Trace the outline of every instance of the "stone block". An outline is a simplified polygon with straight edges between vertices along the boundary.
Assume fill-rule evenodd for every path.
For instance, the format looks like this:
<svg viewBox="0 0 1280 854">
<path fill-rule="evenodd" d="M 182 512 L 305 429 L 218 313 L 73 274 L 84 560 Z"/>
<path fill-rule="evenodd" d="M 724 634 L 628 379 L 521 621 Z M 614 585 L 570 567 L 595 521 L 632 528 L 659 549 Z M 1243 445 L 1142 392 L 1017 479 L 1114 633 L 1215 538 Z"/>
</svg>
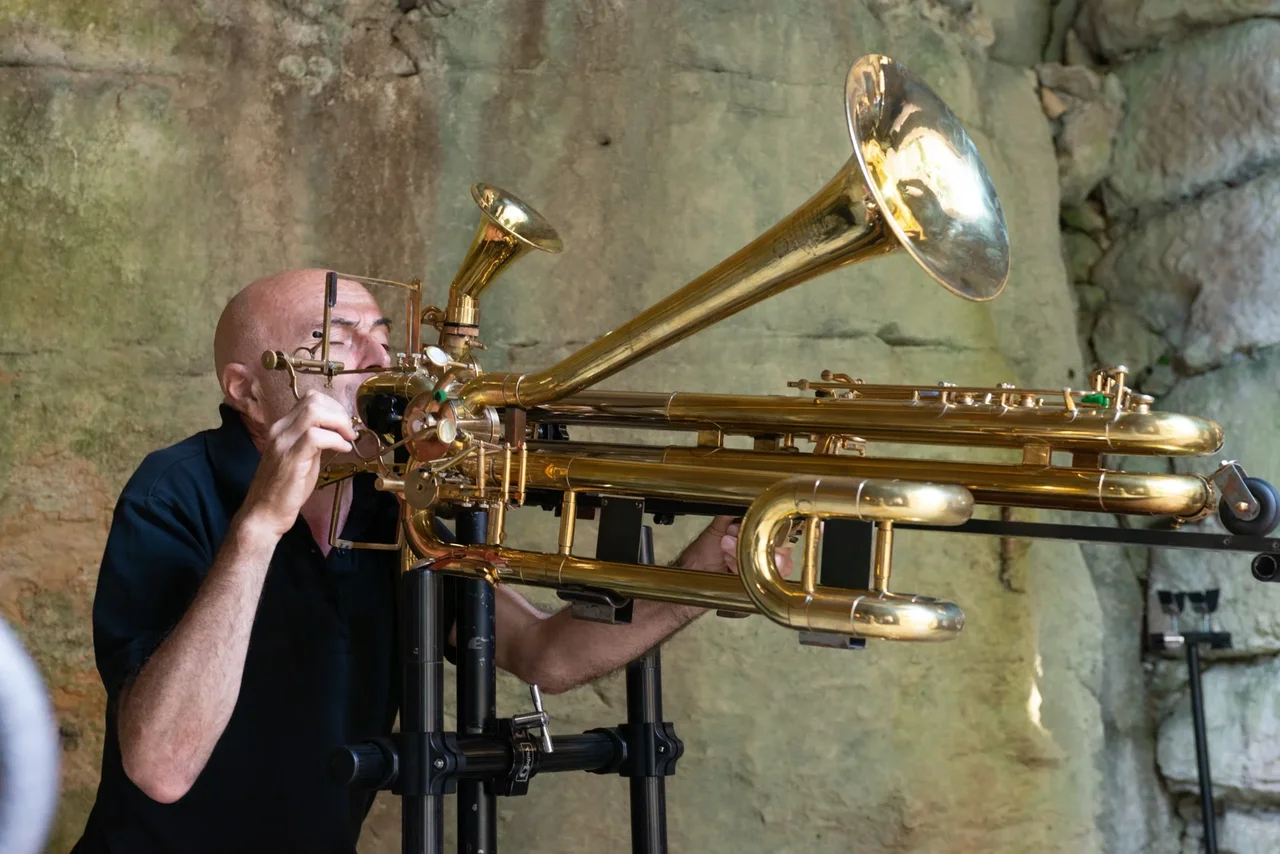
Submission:
<svg viewBox="0 0 1280 854">
<path fill-rule="evenodd" d="M 1280 814 L 1265 810 L 1248 811 L 1233 809 L 1219 812 L 1216 827 L 1216 836 L 1219 854 L 1271 854 L 1280 849 Z M 1200 854 L 1204 849 L 1204 833 L 1197 800 L 1188 799 L 1187 818 L 1187 831 L 1180 854 Z"/>
<path fill-rule="evenodd" d="M 1241 185 L 1211 194 L 1144 222 L 1115 243 L 1093 269 L 1092 280 L 1107 289 L 1113 301 L 1131 307 L 1154 330 L 1165 336 L 1176 348 L 1185 372 L 1198 373 L 1229 362 L 1236 354 L 1247 353 L 1280 341 L 1280 210 L 1273 202 L 1280 190 L 1280 171 L 1272 171 Z"/>
<path fill-rule="evenodd" d="M 1277 686 L 1280 675 L 1280 660 L 1269 659 L 1253 663 L 1215 664 L 1202 673 L 1206 729 L 1215 799 L 1229 806 L 1280 807 L 1280 691 Z M 1176 793 L 1198 793 L 1197 766 L 1189 696 L 1185 689 L 1173 704 L 1171 714 L 1161 723 L 1157 749 L 1158 766 L 1170 790 Z"/>
<path fill-rule="evenodd" d="M 1126 93 L 1128 106 L 1115 142 L 1109 185 L 1125 205 L 1140 207 L 1191 196 L 1220 183 L 1237 181 L 1280 156 L 1280 68 L 1274 58 L 1280 54 L 1280 20 L 1251 20 L 1217 30 L 1209 30 L 1165 50 L 1141 56 L 1116 70 Z"/>
<path fill-rule="evenodd" d="M 1093 51 L 1109 59 L 1115 60 L 1137 51 L 1172 43 L 1212 28 L 1251 18 L 1274 16 L 1280 11 L 1280 3 L 1275 0 L 1159 0 L 1081 0 L 1075 29 Z"/>
</svg>

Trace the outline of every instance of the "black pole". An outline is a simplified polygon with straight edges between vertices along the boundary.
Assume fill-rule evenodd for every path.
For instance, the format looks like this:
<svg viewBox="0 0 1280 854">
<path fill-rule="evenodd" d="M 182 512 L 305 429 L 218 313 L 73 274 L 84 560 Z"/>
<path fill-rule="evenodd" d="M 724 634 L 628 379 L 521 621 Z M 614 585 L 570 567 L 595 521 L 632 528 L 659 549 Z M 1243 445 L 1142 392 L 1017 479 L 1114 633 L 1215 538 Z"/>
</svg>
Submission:
<svg viewBox="0 0 1280 854">
<path fill-rule="evenodd" d="M 1186 651 L 1189 673 L 1194 732 L 1197 758 L 1200 795 L 1206 854 L 1217 854 L 1216 830 L 1208 749 L 1200 675 L 1199 643 L 1191 640 L 1186 646 Z"/>
<path fill-rule="evenodd" d="M 633 854 L 666 854 L 667 844 L 665 795 L 665 780 L 663 776 L 637 774 L 629 779 L 632 846 Z M 660 725 L 663 720 L 661 689 L 661 664 L 659 647 L 654 648 L 628 664 L 626 670 L 626 690 L 629 730 L 634 733 Z M 652 528 L 642 525 L 638 563 L 653 564 Z M 641 763 L 638 767 L 653 768 L 658 757 L 654 756 Z M 655 746 L 654 739 L 646 738 L 641 742 L 650 749 Z"/>
<path fill-rule="evenodd" d="M 460 579 L 458 584 L 456 640 L 458 649 L 456 676 L 459 737 L 496 733 L 496 712 L 494 654 L 494 590 L 484 579 Z M 458 782 L 457 825 L 459 854 L 497 854 L 497 828 L 496 797 L 483 781 L 462 779 Z M 461 544 L 483 543 L 486 539 L 488 513 L 482 510 L 459 513 L 457 521 L 456 540 Z"/>
<path fill-rule="evenodd" d="M 441 577 L 433 571 L 419 570 L 404 573 L 402 583 L 404 674 L 401 732 L 416 749 L 407 750 L 403 757 L 412 789 L 402 795 L 402 849 L 405 854 L 443 854 L 443 794 L 423 794 L 419 784 L 426 777 L 415 765 L 426 753 L 419 747 L 430 733 L 439 733 L 443 728 L 443 670 L 439 626 L 439 606 L 441 595 Z"/>
</svg>

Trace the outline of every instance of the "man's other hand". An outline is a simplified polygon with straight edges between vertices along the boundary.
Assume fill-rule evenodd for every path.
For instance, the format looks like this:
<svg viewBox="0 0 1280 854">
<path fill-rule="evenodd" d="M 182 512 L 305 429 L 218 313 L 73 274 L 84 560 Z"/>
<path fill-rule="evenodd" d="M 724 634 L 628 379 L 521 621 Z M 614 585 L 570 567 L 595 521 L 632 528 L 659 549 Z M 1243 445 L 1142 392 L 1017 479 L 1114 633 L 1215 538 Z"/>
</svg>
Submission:
<svg viewBox="0 0 1280 854">
<path fill-rule="evenodd" d="M 703 532 L 684 551 L 678 563 L 681 568 L 703 571 L 735 574 L 739 572 L 737 554 L 740 525 L 733 516 L 717 516 Z M 782 577 L 787 578 L 791 575 L 793 567 L 790 546 L 775 550 L 775 563 Z"/>
</svg>

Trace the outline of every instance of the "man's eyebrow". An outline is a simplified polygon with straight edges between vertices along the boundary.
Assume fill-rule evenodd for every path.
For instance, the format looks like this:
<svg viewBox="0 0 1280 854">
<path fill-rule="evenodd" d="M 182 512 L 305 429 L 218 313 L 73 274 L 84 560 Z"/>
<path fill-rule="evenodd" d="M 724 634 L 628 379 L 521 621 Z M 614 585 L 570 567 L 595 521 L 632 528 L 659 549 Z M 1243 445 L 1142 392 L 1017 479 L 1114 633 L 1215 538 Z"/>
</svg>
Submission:
<svg viewBox="0 0 1280 854">
<path fill-rule="evenodd" d="M 353 319 L 337 316 L 333 316 L 330 321 L 332 325 L 347 328 L 355 328 L 359 326 L 359 322 Z M 391 319 L 387 317 L 380 317 L 373 323 L 371 328 L 382 326 L 390 328 L 392 323 Z M 323 318 L 314 321 L 312 325 L 317 328 L 322 328 L 324 323 Z"/>
</svg>

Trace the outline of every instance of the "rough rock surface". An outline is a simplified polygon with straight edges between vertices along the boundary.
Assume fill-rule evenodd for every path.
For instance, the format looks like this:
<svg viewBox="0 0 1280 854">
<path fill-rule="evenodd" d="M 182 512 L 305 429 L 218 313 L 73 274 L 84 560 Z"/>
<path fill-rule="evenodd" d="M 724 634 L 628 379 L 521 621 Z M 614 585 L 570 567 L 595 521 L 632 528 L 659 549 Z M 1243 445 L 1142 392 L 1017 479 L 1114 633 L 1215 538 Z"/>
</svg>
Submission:
<svg viewBox="0 0 1280 854">
<path fill-rule="evenodd" d="M 250 279 L 284 266 L 318 264 L 371 275 L 424 278 L 440 299 L 478 218 L 466 188 L 481 179 L 523 195 L 561 230 L 566 252 L 524 260 L 485 296 L 486 368 L 541 367 L 628 318 L 732 252 L 798 205 L 849 158 L 841 85 L 850 60 L 872 50 L 896 56 L 933 85 L 969 126 L 1002 197 L 1014 249 L 1011 288 L 992 304 L 954 300 L 903 256 L 861 264 L 787 292 L 614 378 L 614 387 L 785 393 L 786 381 L 831 367 L 880 381 L 1068 384 L 1083 377 L 1057 231 L 1058 197 L 1053 147 L 1031 72 L 987 60 L 973 33 L 874 14 L 864 5 L 754 2 L 423 2 L 407 13 L 375 0 L 256 0 L 232 7 L 204 2 L 59 0 L 8 7 L 0 33 L 0 255 L 10 258 L 1 317 L 0 524 L 22 547 L 0 555 L 0 613 L 19 624 L 54 688 L 71 752 L 55 851 L 66 851 L 81 828 L 95 782 L 101 706 L 86 620 L 109 504 L 144 453 L 213 423 L 217 393 L 209 359 L 212 324 L 227 297 Z M 1007 553 L 987 539 L 905 533 L 899 540 L 897 586 L 960 601 L 970 621 L 957 643 L 925 647 L 883 644 L 857 656 L 797 646 L 794 635 L 761 619 L 699 622 L 666 647 L 666 709 L 688 753 L 668 787 L 672 850 L 813 852 L 1098 851 L 1111 849 L 1097 820 L 1103 791 L 1100 608 L 1079 550 L 1070 544 L 1020 544 Z M 581 775 L 537 780 L 529 796 L 501 804 L 503 846 L 568 854 L 626 848 L 626 785 L 620 780 Z M 615 724 L 624 716 L 620 678 L 548 700 L 557 733 Z M 365 853 L 398 851 L 398 802 L 381 797 L 360 846 Z M 550 518 L 529 509 L 513 515 L 512 544 L 549 544 Z M 664 560 L 694 532 L 687 524 L 658 532 Z M 504 678 L 500 713 L 526 709 L 522 687 Z"/>
<path fill-rule="evenodd" d="M 1106 651 L 1099 674 L 1098 696 L 1106 744 L 1101 760 L 1104 795 L 1099 820 L 1109 852 L 1171 853 L 1176 838 L 1171 831 L 1170 806 L 1157 778 L 1149 772 L 1155 763 L 1156 724 L 1145 684 L 1143 657 L 1139 645 L 1132 643 L 1133 627 L 1141 625 L 1144 611 L 1143 582 L 1149 555 L 1144 549 L 1106 545 L 1087 545 L 1082 547 L 1102 614 L 1103 645 Z"/>
<path fill-rule="evenodd" d="M 1176 348 L 1186 372 L 1198 373 L 1230 361 L 1234 357 L 1280 341 L 1280 210 L 1274 202 L 1280 191 L 1279 168 L 1236 187 L 1222 190 L 1142 223 L 1115 243 L 1093 268 L 1092 280 L 1106 289 L 1114 302 L 1137 313 L 1151 330 L 1161 333 Z"/>
<path fill-rule="evenodd" d="M 1136 50 L 1171 43 L 1214 27 L 1254 17 L 1273 17 L 1280 13 L 1280 3 L 1275 0 L 1124 0 L 1081 0 L 1075 28 L 1086 44 L 1096 53 L 1114 60 Z"/>
<path fill-rule="evenodd" d="M 1280 158 L 1280 62 L 1280 20 L 1253 20 L 1205 32 L 1166 50 L 1145 55 L 1118 68 L 1128 106 L 1116 140 L 1109 184 L 1119 205 L 1135 207 L 1186 197 L 1223 182 L 1235 182 Z"/>
<path fill-rule="evenodd" d="M 1101 75 L 1081 66 L 1046 64 L 1036 69 L 1042 87 L 1041 96 L 1048 117 L 1054 122 L 1054 133 L 1059 165 L 1062 205 L 1081 204 L 1110 171 L 1113 139 L 1124 114 L 1124 94 L 1117 77 L 1113 74 Z"/>
</svg>

